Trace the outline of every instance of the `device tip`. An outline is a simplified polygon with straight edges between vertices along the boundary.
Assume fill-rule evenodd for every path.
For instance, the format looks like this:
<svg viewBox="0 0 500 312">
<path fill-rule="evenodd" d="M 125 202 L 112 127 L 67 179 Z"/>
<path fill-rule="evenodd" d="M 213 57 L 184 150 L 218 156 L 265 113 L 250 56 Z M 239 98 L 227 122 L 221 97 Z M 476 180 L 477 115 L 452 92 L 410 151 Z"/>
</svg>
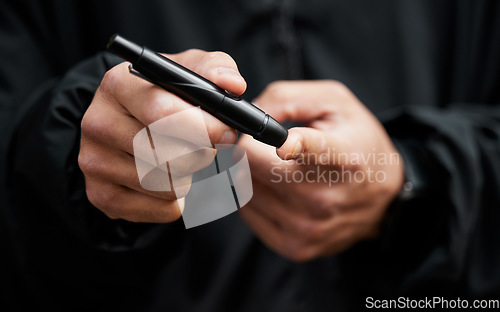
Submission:
<svg viewBox="0 0 500 312">
<path fill-rule="evenodd" d="M 126 39 L 118 34 L 115 34 L 111 36 L 107 45 L 107 49 L 117 55 L 133 63 L 137 61 L 143 50 L 142 47 Z"/>
<path fill-rule="evenodd" d="M 111 47 L 113 44 L 116 38 L 116 37 L 120 36 L 117 33 L 113 34 L 109 39 L 106 47 L 109 51 L 111 48 Z"/>
<path fill-rule="evenodd" d="M 254 136 L 254 138 L 264 143 L 277 147 L 281 147 L 287 139 L 288 135 L 288 131 L 279 123 L 273 118 L 269 116 L 268 122 L 262 131 L 259 135 Z"/>
</svg>

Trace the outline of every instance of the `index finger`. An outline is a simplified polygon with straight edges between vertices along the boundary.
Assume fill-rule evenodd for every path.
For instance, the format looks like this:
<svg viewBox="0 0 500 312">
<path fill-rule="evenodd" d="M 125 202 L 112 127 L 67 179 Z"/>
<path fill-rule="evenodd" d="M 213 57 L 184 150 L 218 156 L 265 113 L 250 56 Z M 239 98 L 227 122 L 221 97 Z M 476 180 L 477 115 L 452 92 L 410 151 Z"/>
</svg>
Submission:
<svg viewBox="0 0 500 312">
<path fill-rule="evenodd" d="M 115 109 L 121 112 L 132 116 L 145 126 L 150 125 L 165 117 L 173 115 L 194 108 L 191 104 L 168 92 L 152 84 L 129 73 L 127 63 L 122 63 L 106 73 L 100 87 L 101 94 L 105 94 L 102 98 L 108 99 L 108 105 L 114 105 Z M 234 144 L 237 138 L 236 131 L 209 114 L 201 110 L 202 121 L 198 119 L 194 120 L 187 118 L 182 114 L 170 119 L 170 122 L 177 120 L 177 127 L 170 127 L 171 134 L 162 132 L 163 135 L 170 135 L 203 146 L 210 146 L 213 144 Z M 208 133 L 209 143 L 204 137 L 200 137 L 192 134 L 199 132 L 199 128 Z"/>
<path fill-rule="evenodd" d="M 318 119 L 330 117 L 349 105 L 343 105 L 351 103 L 354 96 L 346 86 L 339 82 L 330 80 L 315 80 L 313 81 L 277 81 L 270 84 L 254 102 L 278 121 L 282 122 L 287 120 L 307 123 Z"/>
</svg>

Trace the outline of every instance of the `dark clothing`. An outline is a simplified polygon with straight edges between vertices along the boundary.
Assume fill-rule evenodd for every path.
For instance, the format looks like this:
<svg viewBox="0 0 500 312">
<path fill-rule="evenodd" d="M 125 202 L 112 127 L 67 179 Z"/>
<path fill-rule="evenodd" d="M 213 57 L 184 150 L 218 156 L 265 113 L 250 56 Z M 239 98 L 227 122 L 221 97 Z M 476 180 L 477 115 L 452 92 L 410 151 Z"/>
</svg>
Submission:
<svg viewBox="0 0 500 312">
<path fill-rule="evenodd" d="M 500 26 L 500 2 L 483 0 L 281 1 L 266 0 L 160 1 L 66 1 L 16 1 L 0 3 L 0 197 L 0 234 L 5 262 L 0 279 L 6 291 L 2 311 L 28 311 L 28 307 L 43 307 L 53 311 L 334 311 L 363 309 L 366 295 L 381 299 L 402 296 L 442 296 L 498 299 L 500 295 Z M 245 98 L 254 99 L 270 81 L 286 79 L 334 79 L 344 82 L 381 120 L 403 154 L 407 175 L 416 176 L 423 190 L 412 199 L 391 207 L 380 238 L 360 243 L 341 254 L 303 264 L 292 263 L 271 252 L 257 240 L 236 213 L 217 221 L 186 231 L 181 221 L 163 225 L 137 224 L 107 218 L 86 199 L 83 175 L 77 165 L 81 119 L 104 73 L 121 60 L 102 52 L 110 35 L 116 32 L 158 51 L 173 53 L 192 48 L 223 50 L 234 57 L 249 86 Z"/>
</svg>

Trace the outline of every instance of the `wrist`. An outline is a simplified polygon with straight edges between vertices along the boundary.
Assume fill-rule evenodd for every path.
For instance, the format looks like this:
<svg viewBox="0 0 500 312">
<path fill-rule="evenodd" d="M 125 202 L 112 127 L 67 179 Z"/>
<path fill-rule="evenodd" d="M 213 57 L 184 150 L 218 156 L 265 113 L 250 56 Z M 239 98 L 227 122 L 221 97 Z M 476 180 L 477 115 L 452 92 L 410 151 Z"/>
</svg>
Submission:
<svg viewBox="0 0 500 312">
<path fill-rule="evenodd" d="M 394 199 L 389 206 L 382 222 L 381 229 L 383 236 L 389 239 L 396 232 L 405 231 L 409 229 L 399 229 L 405 225 L 400 223 L 401 220 L 420 220 L 433 213 L 427 210 L 433 207 L 432 202 L 438 202 L 440 199 L 440 191 L 446 184 L 446 174 L 442 168 L 433 160 L 432 155 L 419 144 L 416 140 L 410 139 L 398 139 L 392 138 L 393 142 L 401 157 L 404 170 L 404 176 L 402 185 Z"/>
</svg>

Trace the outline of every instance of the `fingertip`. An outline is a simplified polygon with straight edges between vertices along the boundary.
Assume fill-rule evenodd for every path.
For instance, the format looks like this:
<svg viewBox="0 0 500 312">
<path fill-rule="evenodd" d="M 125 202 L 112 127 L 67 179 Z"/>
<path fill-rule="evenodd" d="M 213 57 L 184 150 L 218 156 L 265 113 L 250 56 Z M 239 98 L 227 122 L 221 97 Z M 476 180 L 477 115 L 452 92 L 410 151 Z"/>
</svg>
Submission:
<svg viewBox="0 0 500 312">
<path fill-rule="evenodd" d="M 303 153 L 305 144 L 303 136 L 291 130 L 289 132 L 288 138 L 282 146 L 276 149 L 276 152 L 279 157 L 284 160 L 296 159 L 296 158 Z"/>
<path fill-rule="evenodd" d="M 232 68 L 224 67 L 219 67 L 215 69 L 215 76 L 213 82 L 223 89 L 228 91 L 236 95 L 240 95 L 244 93 L 246 89 L 247 85 L 244 79 L 238 71 Z"/>
</svg>

